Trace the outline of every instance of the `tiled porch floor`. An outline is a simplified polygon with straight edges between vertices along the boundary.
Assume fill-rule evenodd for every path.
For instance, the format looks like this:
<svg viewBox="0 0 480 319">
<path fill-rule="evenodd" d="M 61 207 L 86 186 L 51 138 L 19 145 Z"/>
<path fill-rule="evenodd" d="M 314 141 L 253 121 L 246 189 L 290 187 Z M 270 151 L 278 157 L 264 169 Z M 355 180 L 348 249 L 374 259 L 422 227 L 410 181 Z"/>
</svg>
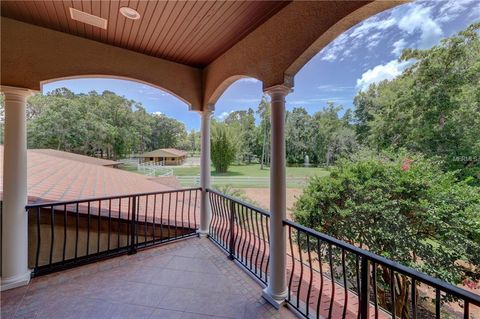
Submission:
<svg viewBox="0 0 480 319">
<path fill-rule="evenodd" d="M 262 287 L 232 261 L 228 260 L 225 254 L 208 239 L 191 238 L 185 240 L 142 251 L 133 256 L 123 256 L 61 272 L 36 278 L 27 286 L 3 292 L 1 296 L 1 318 L 89 318 L 236 318 L 297 318 L 286 308 L 276 310 L 261 297 Z"/>
</svg>

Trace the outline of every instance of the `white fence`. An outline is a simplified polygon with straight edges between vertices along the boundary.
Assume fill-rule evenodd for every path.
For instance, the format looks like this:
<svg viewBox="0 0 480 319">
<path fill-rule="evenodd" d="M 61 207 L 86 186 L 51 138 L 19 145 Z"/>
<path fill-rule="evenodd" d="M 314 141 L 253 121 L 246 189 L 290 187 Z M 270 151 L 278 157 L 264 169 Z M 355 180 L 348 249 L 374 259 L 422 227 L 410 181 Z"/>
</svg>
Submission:
<svg viewBox="0 0 480 319">
<path fill-rule="evenodd" d="M 137 170 L 149 176 L 173 176 L 173 169 L 165 166 L 164 167 L 163 162 L 143 162 L 145 163 L 141 163 L 137 164 Z"/>
<path fill-rule="evenodd" d="M 232 176 L 211 176 L 211 185 L 233 185 L 239 187 L 245 186 L 246 187 L 255 187 L 268 188 L 270 185 L 270 177 L 254 177 Z M 178 181 L 184 186 L 190 186 L 195 187 L 200 185 L 200 176 L 177 176 Z M 287 177 L 287 185 L 295 185 L 302 186 L 306 184 L 308 180 L 308 177 Z"/>
</svg>

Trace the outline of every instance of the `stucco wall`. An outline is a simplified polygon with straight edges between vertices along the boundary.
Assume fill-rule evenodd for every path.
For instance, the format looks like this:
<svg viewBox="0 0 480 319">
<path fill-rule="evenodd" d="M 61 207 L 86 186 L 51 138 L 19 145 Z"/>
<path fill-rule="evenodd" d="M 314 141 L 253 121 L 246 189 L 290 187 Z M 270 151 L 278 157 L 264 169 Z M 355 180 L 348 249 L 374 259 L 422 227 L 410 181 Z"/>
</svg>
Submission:
<svg viewBox="0 0 480 319">
<path fill-rule="evenodd" d="M 228 86 L 241 76 L 253 77 L 262 81 L 265 89 L 281 83 L 293 87 L 293 77 L 300 69 L 306 63 L 325 46 L 346 30 L 363 20 L 382 11 L 406 2 L 393 0 L 389 1 L 298 1 L 292 2 L 209 65 L 203 72 L 204 86 L 204 105 L 213 104 Z"/>
<path fill-rule="evenodd" d="M 131 79 L 150 84 L 168 91 L 191 105 L 192 109 L 201 109 L 202 98 L 201 70 L 188 66 L 153 57 L 94 41 L 13 20 L 2 16 L 1 21 L 1 85 L 21 87 L 36 90 L 40 89 L 41 82 L 59 78 L 83 76 L 106 76 Z"/>
</svg>

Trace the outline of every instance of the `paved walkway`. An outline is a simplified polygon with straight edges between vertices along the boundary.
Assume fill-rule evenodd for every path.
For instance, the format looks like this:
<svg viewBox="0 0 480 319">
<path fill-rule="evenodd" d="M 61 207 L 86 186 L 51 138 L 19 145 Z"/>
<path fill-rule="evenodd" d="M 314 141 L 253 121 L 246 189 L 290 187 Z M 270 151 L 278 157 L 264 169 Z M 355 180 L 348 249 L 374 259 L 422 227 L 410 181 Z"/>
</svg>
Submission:
<svg viewBox="0 0 480 319">
<path fill-rule="evenodd" d="M 297 318 L 286 308 L 277 311 L 261 297 L 262 287 L 232 261 L 228 260 L 225 254 L 208 239 L 193 238 L 142 251 L 132 256 L 123 256 L 61 272 L 36 278 L 27 286 L 3 292 L 1 296 L 1 318 L 89 318 L 164 318 Z"/>
</svg>

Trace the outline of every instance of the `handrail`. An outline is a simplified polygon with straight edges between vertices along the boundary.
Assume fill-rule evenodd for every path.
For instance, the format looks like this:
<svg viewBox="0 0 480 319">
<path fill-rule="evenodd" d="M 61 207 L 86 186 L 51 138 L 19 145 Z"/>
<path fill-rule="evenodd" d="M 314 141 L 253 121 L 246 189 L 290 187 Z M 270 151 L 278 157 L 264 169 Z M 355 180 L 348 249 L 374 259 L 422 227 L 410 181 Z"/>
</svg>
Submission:
<svg viewBox="0 0 480 319">
<path fill-rule="evenodd" d="M 267 284 L 268 279 L 269 255 L 269 222 L 270 214 L 264 210 L 214 190 L 207 189 L 211 203 L 212 219 L 209 229 L 209 238 L 217 244 L 228 253 L 231 260 L 235 260 L 253 275 L 263 283 Z"/>
<path fill-rule="evenodd" d="M 196 191 L 202 189 L 198 187 L 193 188 L 189 188 L 175 189 L 163 191 L 152 192 L 136 193 L 120 195 L 100 197 L 88 198 L 76 200 L 60 201 L 56 201 L 48 202 L 48 201 L 37 203 L 28 204 L 25 206 L 26 210 L 46 206 L 50 206 L 69 205 L 73 204 L 90 202 L 95 201 L 101 201 L 113 199 L 122 199 L 137 196 L 159 195 L 164 194 L 171 193 L 175 193 L 187 191 Z"/>
<path fill-rule="evenodd" d="M 255 206 L 242 200 L 236 198 L 226 194 L 224 194 L 216 190 L 207 187 L 206 191 L 223 197 L 227 199 L 237 203 L 243 206 L 253 210 L 263 215 L 270 217 L 270 212 L 264 209 Z"/>
<path fill-rule="evenodd" d="M 288 278 L 288 295 L 285 301 L 305 317 L 332 318 L 332 311 L 342 311 L 342 318 L 355 315 L 359 318 L 370 318 L 371 312 L 375 318 L 402 317 L 404 311 L 411 311 L 414 319 L 421 308 L 425 307 L 421 297 L 431 298 L 434 302 L 434 312 L 438 319 L 441 315 L 443 298 L 447 295 L 463 301 L 463 318 L 469 318 L 471 306 L 480 307 L 480 296 L 456 286 L 333 237 L 288 220 L 283 220 L 282 225 L 286 229 L 288 246 L 287 250 L 288 260 L 286 270 Z M 212 189 L 205 189 L 209 192 L 212 211 L 212 220 L 209 237 L 227 252 L 230 258 L 235 260 L 264 283 L 268 282 L 268 263 L 264 265 L 263 258 L 269 258 L 270 245 L 269 238 L 269 223 L 260 218 L 270 218 L 270 213 L 246 202 Z M 380 286 L 377 277 L 377 272 L 382 274 L 381 280 L 387 280 Z M 380 292 L 389 300 L 377 299 Z M 257 256 L 263 257 L 259 264 Z M 428 291 L 420 287 L 428 287 Z"/>
<path fill-rule="evenodd" d="M 364 256 L 375 263 L 383 265 L 393 269 L 395 271 L 411 277 L 432 287 L 437 288 L 449 294 L 460 296 L 476 306 L 480 306 L 480 296 L 468 291 L 455 286 L 451 284 L 418 271 L 412 268 L 408 267 L 386 258 L 357 247 L 328 235 L 319 232 L 312 229 L 296 223 L 290 220 L 283 220 L 283 224 L 300 230 L 326 242 L 327 242 L 351 252 L 357 255 Z"/>
<path fill-rule="evenodd" d="M 164 191 L 139 193 L 124 195 L 67 201 L 49 202 L 27 205 L 26 208 L 31 226 L 35 248 L 35 256 L 30 256 L 29 262 L 33 269 L 33 276 L 49 273 L 124 254 L 134 254 L 137 250 L 196 235 L 197 231 L 199 188 L 189 188 Z"/>
</svg>

